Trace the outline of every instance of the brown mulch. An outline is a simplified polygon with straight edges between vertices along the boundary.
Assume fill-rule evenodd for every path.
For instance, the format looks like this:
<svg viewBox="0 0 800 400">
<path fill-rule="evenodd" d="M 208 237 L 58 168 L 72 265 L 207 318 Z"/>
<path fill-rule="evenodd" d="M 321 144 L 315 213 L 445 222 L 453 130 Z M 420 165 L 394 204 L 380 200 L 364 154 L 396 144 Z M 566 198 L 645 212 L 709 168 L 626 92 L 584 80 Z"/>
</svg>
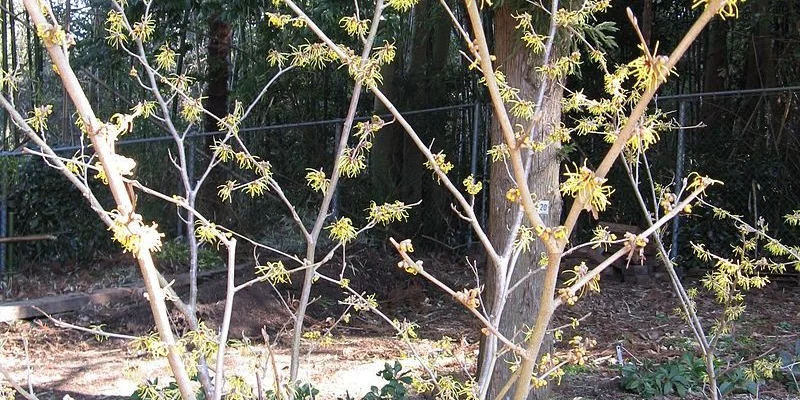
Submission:
<svg viewBox="0 0 800 400">
<path fill-rule="evenodd" d="M 572 318 L 585 318 L 574 333 L 593 338 L 598 342 L 591 355 L 595 362 L 569 375 L 553 391 L 558 398 L 614 399 L 638 397 L 620 390 L 615 347 L 621 345 L 625 362 L 645 359 L 660 362 L 681 357 L 684 352 L 696 350 L 690 330 L 674 311 L 679 305 L 668 282 L 637 285 L 604 278 L 601 293 L 588 296 L 572 307 L 559 310 L 554 325 L 568 324 Z M 357 274 L 353 281 L 358 292 L 376 293 L 382 308 L 389 316 L 418 322 L 421 338 L 433 341 L 445 336 L 465 341 L 474 354 L 480 335 L 478 326 L 472 317 L 434 286 L 399 270 L 392 255 L 375 257 L 375 250 L 367 248 L 348 249 L 348 270 Z M 800 337 L 800 289 L 795 285 L 772 285 L 766 289 L 747 293 L 747 310 L 733 337 L 726 345 L 724 356 L 732 364 L 764 354 L 774 354 L 793 345 Z M 7 362 L 20 359 L 23 347 L 28 347 L 28 358 L 44 360 L 113 351 L 125 353 L 124 346 L 96 342 L 89 334 L 56 328 L 46 320 L 0 324 L 0 357 Z M 295 276 L 292 284 L 279 285 L 276 290 L 265 284 L 254 285 L 238 293 L 235 299 L 230 333 L 232 338 L 259 340 L 263 326 L 272 337 L 280 337 L 279 350 L 285 352 L 291 327 L 286 305 L 292 307 L 299 296 L 300 276 Z M 117 263 L 103 262 L 88 268 L 45 272 L 37 276 L 34 269 L 27 270 L 24 280 L 18 276 L 15 291 L 18 298 L 32 297 L 36 293 L 57 294 L 112 285 L 120 281 L 130 284 L 136 271 L 132 261 L 118 258 Z M 405 355 L 405 350 L 394 337 L 392 327 L 370 314 L 360 314 L 334 330 L 341 346 L 341 350 L 317 349 L 319 354 L 333 351 L 340 359 L 355 361 L 379 358 L 396 359 Z M 84 326 L 101 325 L 109 332 L 138 335 L 152 331 L 153 321 L 145 298 L 136 298 L 123 304 L 85 309 L 80 312 L 61 316 L 66 321 Z M 344 312 L 342 288 L 319 282 L 312 293 L 315 301 L 309 308 L 308 326 L 325 330 L 332 321 L 326 317 Z M 221 321 L 224 305 L 224 277 L 203 279 L 199 284 L 199 317 L 213 327 Z M 475 281 L 463 258 L 441 253 L 425 258 L 425 266 L 435 266 L 435 273 L 455 288 L 472 287 Z M 719 308 L 709 296 L 699 296 L 697 306 L 704 325 L 710 326 Z M 763 388 L 761 398 L 792 398 L 785 385 L 770 383 Z M 237 284 L 251 278 L 252 271 L 244 269 L 237 274 Z M 54 363 L 40 373 L 59 374 L 59 364 Z M 172 311 L 172 318 L 178 327 L 185 327 L 178 312 Z M 55 394 L 68 393 L 55 385 L 48 389 Z M 328 272 L 337 276 L 341 266 L 331 266 Z M 177 291 L 185 295 L 187 288 L 178 286 Z M 698 281 L 689 281 L 686 286 L 699 285 Z"/>
</svg>

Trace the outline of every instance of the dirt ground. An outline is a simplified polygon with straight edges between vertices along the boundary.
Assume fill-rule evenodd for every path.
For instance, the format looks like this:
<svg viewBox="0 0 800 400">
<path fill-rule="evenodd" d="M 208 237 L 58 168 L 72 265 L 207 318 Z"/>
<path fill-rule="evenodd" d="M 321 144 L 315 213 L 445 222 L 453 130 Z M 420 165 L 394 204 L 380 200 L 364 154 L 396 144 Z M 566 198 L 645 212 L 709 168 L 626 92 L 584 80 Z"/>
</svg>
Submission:
<svg viewBox="0 0 800 400">
<path fill-rule="evenodd" d="M 560 310 L 555 325 L 568 324 L 571 318 L 584 318 L 576 333 L 597 340 L 589 365 L 570 369 L 561 384 L 553 387 L 554 397 L 562 399 L 633 399 L 639 397 L 621 390 L 616 350 L 619 344 L 626 362 L 646 359 L 657 363 L 677 358 L 692 348 L 691 331 L 673 311 L 679 305 L 667 282 L 635 285 L 604 277 L 601 293 L 581 300 L 576 306 Z M 98 342 L 92 334 L 57 327 L 46 319 L 0 324 L 0 364 L 16 380 L 32 387 L 41 399 L 62 399 L 66 393 L 75 399 L 128 398 L 144 380 L 170 376 L 166 361 L 133 353 L 125 340 L 113 339 Z M 419 323 L 419 338 L 413 342 L 418 353 L 425 356 L 437 353 L 434 343 L 444 336 L 454 338 L 458 349 L 456 356 L 439 360 L 438 370 L 464 377 L 463 369 L 474 374 L 480 326 L 457 304 L 431 285 L 397 270 L 394 257 L 376 258 L 370 248 L 348 250 L 348 266 L 355 271 L 358 290 L 377 293 L 382 309 L 390 316 Z M 405 368 L 419 369 L 409 350 L 388 325 L 372 314 L 362 313 L 333 329 L 334 343 L 329 347 L 307 342 L 300 378 L 321 390 L 317 398 L 362 397 L 372 385 L 383 386 L 383 381 L 376 374 L 386 362 L 400 361 Z M 262 327 L 275 340 L 272 347 L 280 374 L 288 372 L 289 350 L 289 315 L 274 289 L 264 283 L 247 288 L 236 295 L 230 338 L 251 342 L 253 346 L 231 349 L 226 359 L 229 373 L 238 374 L 255 385 L 254 369 L 268 351 L 261 338 Z M 747 311 L 725 353 L 729 365 L 789 348 L 800 338 L 800 288 L 795 284 L 779 284 L 747 295 Z M 5 295 L 18 299 L 73 292 L 90 292 L 102 287 L 135 283 L 136 273 L 133 261 L 122 256 L 91 265 L 22 269 L 14 278 L 14 285 Z M 153 322 L 146 299 L 134 296 L 127 301 L 105 307 L 93 307 L 56 317 L 79 326 L 103 325 L 105 331 L 129 335 L 142 335 L 152 331 Z M 340 288 L 322 283 L 315 286 L 315 301 L 310 308 L 309 328 L 325 329 L 344 308 L 337 302 L 343 298 Z M 475 280 L 462 258 L 444 254 L 425 259 L 425 265 L 454 288 L 472 287 Z M 200 281 L 199 317 L 213 326 L 221 320 L 224 303 L 224 277 L 212 276 Z M 788 399 L 794 396 L 783 382 L 769 381 L 760 388 L 760 398 Z M 711 321 L 719 309 L 707 295 L 697 301 L 703 321 Z M 280 286 L 278 290 L 290 306 L 298 295 L 298 284 Z M 240 269 L 237 283 L 252 278 L 252 270 Z M 171 315 L 179 328 L 184 326 L 176 310 Z M 687 286 L 700 285 L 688 278 Z M 180 294 L 187 288 L 177 287 Z"/>
</svg>

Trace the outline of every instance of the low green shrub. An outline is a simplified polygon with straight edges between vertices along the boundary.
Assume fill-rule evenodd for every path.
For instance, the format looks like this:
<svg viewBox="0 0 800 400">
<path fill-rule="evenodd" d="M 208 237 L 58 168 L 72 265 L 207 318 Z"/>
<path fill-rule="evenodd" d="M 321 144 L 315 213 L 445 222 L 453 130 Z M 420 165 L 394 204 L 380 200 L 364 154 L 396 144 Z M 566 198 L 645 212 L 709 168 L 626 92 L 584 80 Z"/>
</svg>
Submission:
<svg viewBox="0 0 800 400">
<path fill-rule="evenodd" d="M 408 393 L 406 385 L 410 385 L 412 381 L 409 371 L 402 371 L 402 365 L 396 360 L 393 365 L 389 363 L 385 363 L 385 368 L 376 374 L 388 382 L 380 390 L 377 386 L 372 386 L 370 391 L 363 398 L 363 400 L 406 400 Z"/>
</svg>

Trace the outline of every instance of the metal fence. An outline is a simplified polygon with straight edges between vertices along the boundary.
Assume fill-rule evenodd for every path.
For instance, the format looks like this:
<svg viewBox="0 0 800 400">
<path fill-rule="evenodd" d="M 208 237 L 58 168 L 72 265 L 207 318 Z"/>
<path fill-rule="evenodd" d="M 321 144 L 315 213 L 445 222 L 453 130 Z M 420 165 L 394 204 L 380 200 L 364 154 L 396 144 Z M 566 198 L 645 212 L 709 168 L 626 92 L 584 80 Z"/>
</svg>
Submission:
<svg viewBox="0 0 800 400">
<path fill-rule="evenodd" d="M 680 181 L 688 172 L 695 171 L 724 181 L 725 185 L 709 191 L 708 200 L 753 222 L 763 219 L 774 229 L 794 243 L 800 242 L 797 231 L 784 227 L 781 217 L 800 207 L 800 192 L 797 179 L 800 174 L 800 116 L 797 98 L 800 86 L 707 93 L 694 93 L 656 97 L 653 105 L 673 113 L 681 126 L 692 127 L 702 122 L 706 126 L 679 130 L 673 135 L 667 135 L 651 155 L 659 182 Z M 304 183 L 305 168 L 319 168 L 330 164 L 337 132 L 341 131 L 342 119 L 326 120 L 242 128 L 240 134 L 255 153 L 277 166 L 276 173 L 279 181 L 288 187 L 293 200 L 302 206 L 314 204 Z M 441 130 L 420 133 L 427 143 L 434 143 L 434 151 L 444 150 L 456 165 L 452 175 L 455 183 L 471 174 L 482 181 L 488 178 L 486 151 L 489 147 L 489 109 L 485 105 L 471 103 L 403 112 L 413 123 L 439 118 Z M 116 143 L 124 154 L 139 154 L 141 159 L 137 179 L 166 193 L 181 193 L 177 174 L 167 166 L 173 138 L 166 136 L 123 139 Z M 692 240 L 707 240 L 720 233 L 720 243 L 730 243 L 729 233 L 704 218 L 686 218 L 676 223 L 672 236 L 674 256 Z M 234 207 L 236 214 L 225 216 L 246 230 L 255 231 L 280 212 L 275 204 L 246 200 Z M 369 176 L 369 169 L 360 181 L 343 183 L 333 213 L 360 213 L 361 203 L 369 198 L 362 185 Z M 182 236 L 180 219 L 174 208 L 145 201 L 143 206 L 153 220 L 158 218 L 169 232 Z M 471 233 L 457 217 L 445 222 L 440 239 L 453 246 L 471 242 Z M 195 132 L 188 135 L 190 156 L 203 166 L 208 158 L 208 139 L 218 132 Z M 20 150 L 0 153 L 0 161 L 13 165 L 4 167 L 4 186 L 14 179 L 8 172 L 36 162 Z M 8 190 L 0 198 L 0 237 L 32 232 L 9 232 L 8 210 L 14 215 L 30 204 L 9 204 Z M 485 223 L 488 197 L 484 190 L 476 202 L 478 214 Z M 68 156 L 81 148 L 77 146 L 54 146 L 55 151 Z M 222 167 L 221 178 L 236 178 L 236 168 Z M 5 269 L 5 243 L 0 243 L 0 273 Z M 217 189 L 209 186 L 204 200 L 213 204 Z M 625 210 L 615 209 L 608 218 L 621 219 Z M 71 232 L 54 232 L 71 236 Z"/>
<path fill-rule="evenodd" d="M 743 220 L 755 226 L 761 221 L 766 222 L 773 234 L 791 243 L 800 243 L 800 231 L 784 225 L 783 216 L 800 207 L 800 162 L 800 118 L 798 97 L 800 86 L 702 93 L 692 93 L 657 97 L 654 104 L 665 110 L 672 110 L 680 126 L 693 128 L 679 129 L 661 150 L 660 159 L 666 166 L 671 157 L 674 161 L 670 169 L 678 181 L 689 172 L 697 172 L 725 182 L 723 186 L 715 186 L 708 191 L 707 198 L 709 202 L 742 216 Z M 691 240 L 714 244 L 725 251 L 729 250 L 729 245 L 739 239 L 731 224 L 721 224 L 711 218 L 685 218 L 676 222 L 672 234 L 673 256 L 690 256 L 687 246 Z"/>
<path fill-rule="evenodd" d="M 252 153 L 273 164 L 276 179 L 300 210 L 312 210 L 319 199 L 307 188 L 304 178 L 307 168 L 323 168 L 329 175 L 336 139 L 342 128 L 343 119 L 325 120 L 241 128 L 238 134 Z M 471 173 L 481 180 L 485 175 L 486 132 L 485 109 L 478 104 L 469 103 L 450 106 L 402 112 L 413 123 L 436 118 L 439 129 L 419 132 L 425 142 L 434 144 L 435 151 L 444 150 L 455 165 L 452 175 L 458 182 Z M 281 224 L 286 215 L 284 206 L 274 198 L 250 199 L 245 196 L 235 199 L 233 206 L 220 207 L 216 185 L 227 179 L 246 180 L 246 173 L 229 164 L 220 164 L 212 180 L 205 185 L 198 202 L 206 215 L 240 231 L 263 236 L 267 226 Z M 183 194 L 179 178 L 168 158 L 175 153 L 175 141 L 169 136 L 123 138 L 117 142 L 118 152 L 137 158 L 136 179 L 148 186 L 167 194 Z M 40 232 L 57 235 L 56 241 L 14 244 L 16 253 L 39 254 L 46 258 L 46 248 L 59 248 L 64 251 L 82 244 L 73 239 L 87 234 L 62 227 L 56 228 L 20 223 L 22 215 L 29 216 L 36 212 L 29 207 L 37 206 L 21 200 L 15 184 L 20 176 L 6 175 L 5 181 L 12 189 L 0 198 L 0 208 L 9 211 L 0 215 L 0 226 L 13 229 L 0 232 L 0 238 Z M 332 212 L 345 215 L 362 214 L 370 198 L 364 187 L 369 185 L 370 173 L 368 169 L 356 179 L 345 179 L 339 187 Z M 139 210 L 148 220 L 157 220 L 168 236 L 183 236 L 185 228 L 175 207 L 140 195 Z M 186 144 L 193 174 L 199 174 L 209 160 L 209 145 L 220 132 L 193 132 L 188 134 Z M 55 176 L 40 158 L 31 156 L 22 149 L 0 152 L 0 160 L 8 165 L 6 170 L 32 172 Z M 66 158 L 81 150 L 81 146 L 53 146 L 53 150 Z M 90 210 L 78 203 L 73 209 L 78 210 L 84 224 L 95 225 L 99 234 L 107 236 L 104 228 L 87 222 L 86 215 Z M 0 276 L 5 269 L 9 254 L 6 243 L 0 243 Z M 44 198 L 53 193 L 70 192 L 67 185 L 53 191 L 41 191 L 29 195 Z M 79 197 L 61 199 L 61 203 L 82 202 Z M 477 206 L 480 216 L 486 217 L 482 200 Z M 429 212 L 429 208 L 419 208 L 416 213 Z M 442 232 L 442 240 L 454 232 Z M 384 120 L 391 121 L 391 116 L 383 115 Z M 360 122 L 369 118 L 365 116 L 356 120 Z M 59 253 L 58 258 L 72 255 Z M 458 241 L 467 240 L 463 234 Z"/>
</svg>

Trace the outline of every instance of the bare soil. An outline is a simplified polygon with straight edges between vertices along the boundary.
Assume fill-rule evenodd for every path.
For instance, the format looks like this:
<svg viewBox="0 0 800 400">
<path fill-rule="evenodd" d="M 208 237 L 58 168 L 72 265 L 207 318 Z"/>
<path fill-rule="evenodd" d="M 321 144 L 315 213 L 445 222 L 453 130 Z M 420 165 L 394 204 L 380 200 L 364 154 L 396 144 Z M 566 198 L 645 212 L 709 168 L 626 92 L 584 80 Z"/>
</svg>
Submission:
<svg viewBox="0 0 800 400">
<path fill-rule="evenodd" d="M 555 325 L 569 324 L 572 318 L 584 318 L 575 333 L 598 341 L 587 366 L 570 369 L 561 384 L 553 387 L 553 396 L 562 399 L 634 399 L 638 396 L 621 391 L 616 349 L 620 344 L 625 362 L 644 359 L 663 363 L 693 349 L 691 332 L 674 310 L 679 306 L 668 282 L 635 285 L 604 277 L 601 293 L 584 298 L 575 306 L 560 310 Z M 158 378 L 163 381 L 170 376 L 166 361 L 133 353 L 125 340 L 112 339 L 99 342 L 92 334 L 59 328 L 46 319 L 0 324 L 0 365 L 27 388 L 29 383 L 41 399 L 61 399 L 67 394 L 76 399 L 128 398 L 142 381 Z M 376 257 L 373 248 L 348 249 L 348 266 L 357 290 L 377 294 L 382 310 L 395 319 L 414 321 L 420 326 L 414 350 L 424 357 L 437 353 L 434 343 L 446 336 L 456 339 L 459 356 L 443 360 L 436 366 L 442 371 L 458 374 L 463 363 L 469 373 L 474 373 L 481 327 L 457 304 L 428 283 L 399 271 L 393 256 Z M 327 347 L 309 341 L 303 351 L 307 353 L 300 378 L 321 390 L 318 398 L 362 397 L 372 385 L 384 385 L 376 374 L 386 362 L 400 360 L 405 368 L 419 369 L 409 350 L 386 322 L 369 313 L 362 313 L 333 329 L 334 343 Z M 254 368 L 262 363 L 268 348 L 262 343 L 262 327 L 271 336 L 279 374 L 288 372 L 290 319 L 286 306 L 292 307 L 299 294 L 298 275 L 293 285 L 281 285 L 276 290 L 266 284 L 257 284 L 236 294 L 230 338 L 250 342 L 252 346 L 231 349 L 225 361 L 230 371 L 255 384 Z M 800 336 L 800 289 L 797 285 L 776 285 L 747 294 L 747 309 L 724 353 L 730 366 L 791 348 Z M 91 265 L 28 267 L 16 275 L 5 296 L 17 299 L 38 297 L 135 283 L 137 271 L 131 258 L 119 256 Z M 130 335 L 144 335 L 154 328 L 147 301 L 142 297 L 133 297 L 126 301 L 106 307 L 94 307 L 56 317 L 79 326 L 102 325 L 105 331 Z M 338 303 L 344 296 L 340 288 L 320 282 L 313 292 L 315 300 L 309 310 L 308 329 L 325 330 L 345 308 Z M 443 253 L 424 260 L 426 266 L 454 288 L 474 287 L 475 279 L 463 258 Z M 224 305 L 224 276 L 214 276 L 200 281 L 199 316 L 214 328 L 221 321 Z M 788 399 L 795 395 L 786 384 L 773 379 L 761 387 L 760 398 Z M 697 307 L 708 326 L 719 309 L 708 296 L 700 296 Z M 238 272 L 237 283 L 252 278 L 254 271 L 244 268 Z M 174 310 L 171 315 L 179 330 L 186 329 L 181 316 Z M 331 267 L 328 273 L 338 275 L 340 267 Z M 270 386 L 270 376 L 265 376 L 263 385 Z M 700 285 L 689 278 L 686 286 Z M 703 398 L 702 393 L 694 393 L 692 398 Z M 188 288 L 176 287 L 184 295 Z"/>
</svg>

